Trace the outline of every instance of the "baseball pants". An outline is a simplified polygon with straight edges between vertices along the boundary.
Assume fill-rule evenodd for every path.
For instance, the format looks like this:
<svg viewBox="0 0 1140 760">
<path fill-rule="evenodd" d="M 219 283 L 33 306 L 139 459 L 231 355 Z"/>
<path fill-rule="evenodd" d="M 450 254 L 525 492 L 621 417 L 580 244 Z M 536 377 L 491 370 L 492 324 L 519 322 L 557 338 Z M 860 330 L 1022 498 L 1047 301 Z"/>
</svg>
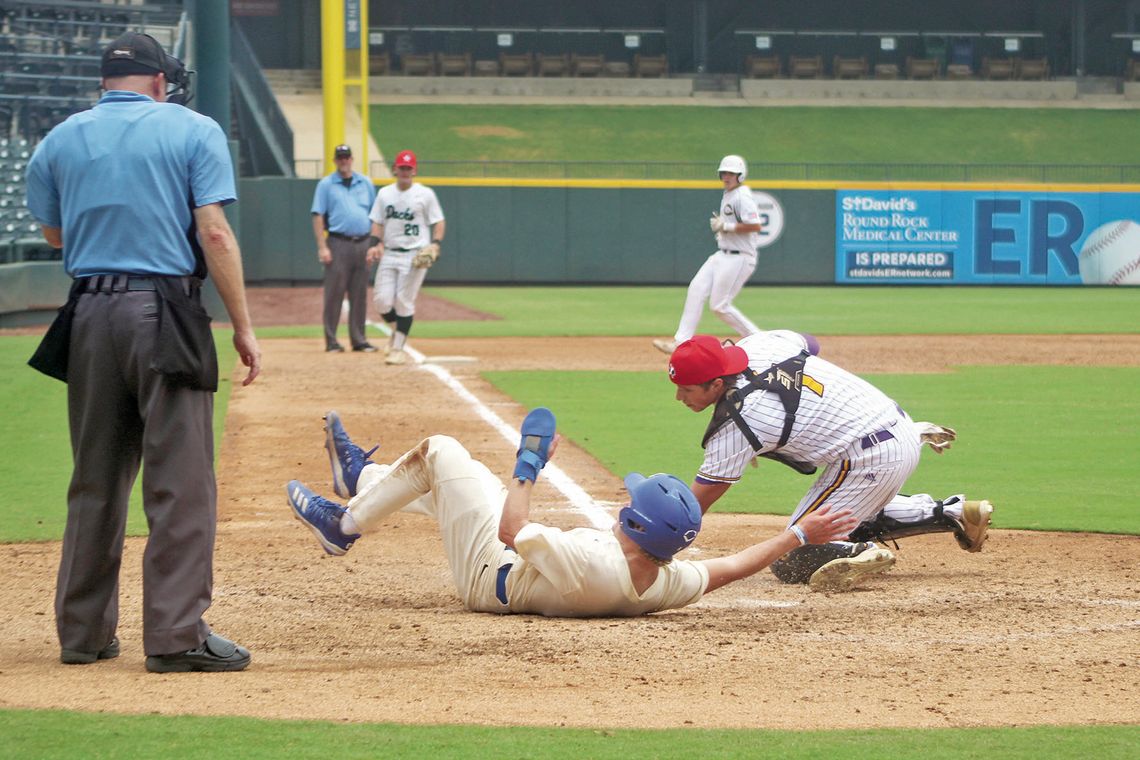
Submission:
<svg viewBox="0 0 1140 760">
<path fill-rule="evenodd" d="M 885 508 L 889 515 L 908 522 L 922 518 L 928 502 L 931 508 L 935 502 L 927 495 L 899 496 L 899 492 L 918 464 L 922 443 L 909 417 L 904 417 L 888 429 L 894 438 L 879 441 L 864 449 L 862 440 L 855 441 L 847 450 L 848 457 L 828 465 L 793 512 L 788 524 L 793 525 L 826 503 L 833 509 L 849 508 L 861 522 L 874 519 Z"/>
<path fill-rule="evenodd" d="M 168 654 L 197 648 L 211 631 L 201 617 L 212 602 L 212 564 L 216 525 L 216 487 L 213 465 L 213 393 L 174 386 L 150 368 L 158 332 L 158 302 L 154 291 L 82 294 L 76 307 L 69 352 L 68 410 L 74 468 L 68 492 L 68 515 L 63 541 L 55 604 L 60 647 L 85 652 L 97 652 L 109 642 L 117 629 L 119 581 L 129 497 L 141 461 L 143 506 L 150 530 L 143 557 L 143 640 L 146 655 Z"/>
<path fill-rule="evenodd" d="M 393 309 L 397 316 L 405 317 L 414 315 L 416 299 L 427 274 L 428 269 L 411 267 L 415 251 L 399 252 L 385 250 L 376 274 L 374 290 L 374 301 L 378 311 L 383 315 Z"/>
<path fill-rule="evenodd" d="M 466 607 L 474 611 L 504 613 L 510 610 L 496 598 L 496 571 L 502 565 L 513 561 L 517 556 L 498 539 L 498 532 L 506 491 L 502 482 L 477 460 L 454 438 L 437 435 L 426 439 L 391 465 L 369 465 L 362 470 L 358 483 L 358 493 L 346 506 L 362 533 L 376 530 L 385 518 L 399 510 L 426 514 L 438 522 L 446 556 L 458 594 Z"/>
<path fill-rule="evenodd" d="M 367 344 L 366 334 L 368 271 L 367 254 L 368 244 L 367 240 L 356 242 L 330 236 L 327 241 L 333 260 L 325 266 L 323 317 L 326 347 L 333 347 L 337 342 L 337 331 L 341 313 L 343 299 L 347 296 L 349 303 L 348 330 L 351 346 L 355 348 Z"/>
<path fill-rule="evenodd" d="M 741 336 L 747 336 L 760 330 L 733 304 L 733 300 L 750 278 L 756 267 L 756 255 L 747 253 L 731 254 L 718 250 L 708 257 L 690 283 L 680 322 L 674 337 L 678 343 L 688 340 L 696 333 L 706 301 L 713 312 Z"/>
</svg>

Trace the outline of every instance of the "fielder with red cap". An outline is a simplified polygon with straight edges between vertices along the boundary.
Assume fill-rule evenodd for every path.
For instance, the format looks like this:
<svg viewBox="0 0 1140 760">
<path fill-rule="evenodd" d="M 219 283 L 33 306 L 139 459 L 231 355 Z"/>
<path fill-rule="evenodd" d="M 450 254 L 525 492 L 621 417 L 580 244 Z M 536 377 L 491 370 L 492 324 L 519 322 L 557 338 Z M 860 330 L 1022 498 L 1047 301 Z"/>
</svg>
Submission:
<svg viewBox="0 0 1140 760">
<path fill-rule="evenodd" d="M 372 232 L 368 254 L 369 261 L 381 260 L 375 278 L 374 301 L 384 321 L 390 325 L 392 332 L 386 351 L 388 364 L 402 364 L 406 362 L 404 347 L 414 318 L 415 302 L 428 270 L 437 259 L 445 232 L 445 218 L 435 192 L 414 180 L 417 173 L 417 157 L 411 150 L 402 150 L 396 155 L 393 172 L 397 181 L 380 189 L 371 210 Z"/>
<path fill-rule="evenodd" d="M 692 488 L 704 512 L 742 476 L 745 467 L 759 456 L 776 460 L 804 474 L 821 473 L 793 512 L 788 525 L 793 533 L 804 519 L 827 504 L 834 509 L 850 509 L 860 523 L 844 541 L 796 548 L 771 566 L 775 575 L 785 583 L 809 583 L 814 590 L 848 590 L 863 576 L 888 570 L 896 561 L 892 552 L 873 543 L 931 532 L 952 532 L 962 549 L 977 553 L 986 541 L 992 508 L 988 501 L 967 501 L 962 494 L 938 501 L 926 494 L 903 496 L 898 493 L 917 466 L 923 443 L 940 453 L 956 438 L 953 430 L 925 422 L 913 422 L 901 407 L 870 383 L 820 357 L 816 338 L 785 330 L 758 332 L 733 345 L 702 334 L 680 344 L 671 355 L 667 371 L 676 388 L 676 399 L 697 413 L 713 405 L 713 415 L 702 442 L 706 452 Z"/>
</svg>

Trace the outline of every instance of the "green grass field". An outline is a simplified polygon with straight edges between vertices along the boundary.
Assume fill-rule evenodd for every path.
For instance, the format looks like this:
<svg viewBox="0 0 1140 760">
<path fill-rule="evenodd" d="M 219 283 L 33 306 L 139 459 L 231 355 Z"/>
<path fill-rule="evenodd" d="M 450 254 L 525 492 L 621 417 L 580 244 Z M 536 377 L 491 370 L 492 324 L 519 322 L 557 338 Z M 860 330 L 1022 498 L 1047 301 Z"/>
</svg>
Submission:
<svg viewBox="0 0 1140 760">
<path fill-rule="evenodd" d="M 725 152 L 740 153 L 752 162 L 936 164 L 986 163 L 1003 164 L 1140 164 L 1140 111 L 1130 110 L 822 107 L 749 108 L 745 107 L 599 106 L 378 105 L 372 107 L 371 122 L 378 146 L 386 156 L 411 146 L 424 161 L 613 161 L 718 162 Z"/>
<path fill-rule="evenodd" d="M 510 758 L 575 757 L 607 759 L 690 757 L 743 758 L 845 758 L 849 760 L 875 760 L 921 756 L 926 760 L 971 757 L 1037 760 L 1047 745 L 1047 757 L 1065 760 L 1133 758 L 1140 739 L 1140 728 L 1115 726 L 1058 726 L 1003 729 L 877 730 L 833 732 L 803 731 L 670 730 L 666 731 L 377 725 L 340 725 L 323 722 L 292 722 L 229 718 L 122 716 L 54 711 L 0 711 L 0 733 L 5 739 L 0 757 L 72 760 L 81 746 L 84 759 L 175 757 L 185 760 L 288 758 L 299 760 L 398 758 Z"/>
</svg>

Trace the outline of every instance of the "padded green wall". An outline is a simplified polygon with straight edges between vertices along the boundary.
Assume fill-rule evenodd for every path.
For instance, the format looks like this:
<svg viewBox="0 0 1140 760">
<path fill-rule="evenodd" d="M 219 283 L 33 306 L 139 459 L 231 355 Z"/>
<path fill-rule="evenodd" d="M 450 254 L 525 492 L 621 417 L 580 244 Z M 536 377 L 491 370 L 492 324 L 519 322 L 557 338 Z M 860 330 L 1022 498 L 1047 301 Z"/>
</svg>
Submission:
<svg viewBox="0 0 1140 760">
<path fill-rule="evenodd" d="M 720 198 L 719 189 L 489 186 L 434 186 L 448 221 L 443 255 L 431 272 L 431 281 L 438 283 L 541 283 L 686 284 L 716 245 L 707 223 Z M 309 212 L 315 180 L 260 178 L 242 180 L 239 192 L 240 232 L 248 282 L 319 281 L 322 270 L 317 262 Z M 786 219 L 784 235 L 771 246 L 761 250 L 753 282 L 792 284 L 834 282 L 835 212 L 833 190 L 769 190 L 783 205 Z"/>
</svg>

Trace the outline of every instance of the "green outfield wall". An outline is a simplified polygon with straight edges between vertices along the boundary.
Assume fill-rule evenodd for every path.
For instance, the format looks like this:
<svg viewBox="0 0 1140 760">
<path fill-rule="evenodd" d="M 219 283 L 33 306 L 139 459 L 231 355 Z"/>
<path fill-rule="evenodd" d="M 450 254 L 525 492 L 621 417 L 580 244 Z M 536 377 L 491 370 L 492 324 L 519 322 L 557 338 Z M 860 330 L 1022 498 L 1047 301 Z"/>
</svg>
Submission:
<svg viewBox="0 0 1140 760">
<path fill-rule="evenodd" d="M 686 284 L 716 244 L 707 223 L 722 194 L 716 182 L 633 183 L 592 181 L 588 184 L 571 181 L 425 180 L 437 193 L 448 222 L 444 253 L 431 272 L 432 282 L 493 283 Z M 240 181 L 241 242 L 248 282 L 315 282 L 321 278 L 309 212 L 315 180 L 259 178 Z M 799 284 L 834 282 L 835 195 L 832 189 L 780 189 L 779 194 L 786 221 L 785 232 L 762 251 L 753 282 Z"/>
</svg>

